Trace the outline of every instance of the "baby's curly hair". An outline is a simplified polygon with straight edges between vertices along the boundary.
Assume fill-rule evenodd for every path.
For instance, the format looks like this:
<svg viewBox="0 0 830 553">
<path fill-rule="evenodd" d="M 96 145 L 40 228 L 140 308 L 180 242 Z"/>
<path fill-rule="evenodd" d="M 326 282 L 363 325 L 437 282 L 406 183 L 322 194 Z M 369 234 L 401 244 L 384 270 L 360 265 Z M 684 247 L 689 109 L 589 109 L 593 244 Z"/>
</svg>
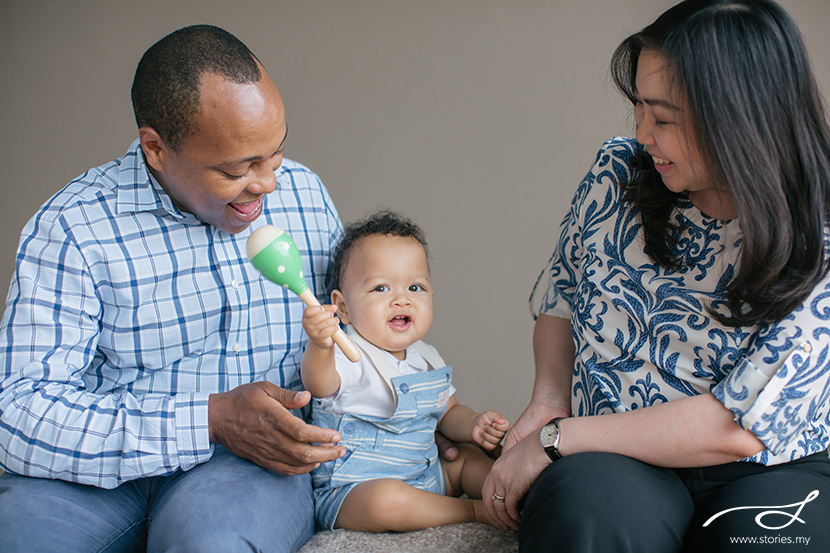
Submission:
<svg viewBox="0 0 830 553">
<path fill-rule="evenodd" d="M 343 234 L 337 244 L 334 251 L 328 289 L 329 293 L 340 288 L 344 271 L 346 267 L 350 253 L 357 242 L 364 237 L 377 234 L 412 238 L 418 241 L 424 249 L 428 258 L 428 248 L 423 230 L 415 223 L 406 217 L 396 212 L 388 210 L 384 210 L 373 214 L 364 219 L 346 225 Z"/>
</svg>

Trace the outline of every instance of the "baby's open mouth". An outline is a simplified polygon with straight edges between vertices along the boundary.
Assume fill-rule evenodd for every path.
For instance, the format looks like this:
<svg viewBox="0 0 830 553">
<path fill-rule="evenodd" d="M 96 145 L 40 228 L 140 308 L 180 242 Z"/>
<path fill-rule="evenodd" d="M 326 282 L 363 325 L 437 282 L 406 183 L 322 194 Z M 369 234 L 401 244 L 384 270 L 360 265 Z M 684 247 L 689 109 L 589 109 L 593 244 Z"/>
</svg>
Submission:
<svg viewBox="0 0 830 553">
<path fill-rule="evenodd" d="M 411 317 L 407 315 L 399 315 L 392 318 L 389 323 L 393 328 L 402 329 L 407 329 L 411 322 Z"/>
</svg>

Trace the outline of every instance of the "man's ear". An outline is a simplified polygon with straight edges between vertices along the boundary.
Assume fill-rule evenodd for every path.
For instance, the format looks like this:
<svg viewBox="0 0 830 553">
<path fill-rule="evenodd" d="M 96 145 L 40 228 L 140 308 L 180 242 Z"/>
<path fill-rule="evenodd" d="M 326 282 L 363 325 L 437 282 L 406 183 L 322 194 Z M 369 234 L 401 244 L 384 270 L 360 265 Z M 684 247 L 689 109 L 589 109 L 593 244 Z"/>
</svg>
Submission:
<svg viewBox="0 0 830 553">
<path fill-rule="evenodd" d="M 340 290 L 335 289 L 331 294 L 331 303 L 337 307 L 337 314 L 341 321 L 345 324 L 351 324 L 348 316 L 348 312 L 344 297 Z"/>
<path fill-rule="evenodd" d="M 141 147 L 148 165 L 157 172 L 163 173 L 169 154 L 168 155 L 169 148 L 153 128 L 144 126 L 139 128 L 139 136 Z"/>
</svg>

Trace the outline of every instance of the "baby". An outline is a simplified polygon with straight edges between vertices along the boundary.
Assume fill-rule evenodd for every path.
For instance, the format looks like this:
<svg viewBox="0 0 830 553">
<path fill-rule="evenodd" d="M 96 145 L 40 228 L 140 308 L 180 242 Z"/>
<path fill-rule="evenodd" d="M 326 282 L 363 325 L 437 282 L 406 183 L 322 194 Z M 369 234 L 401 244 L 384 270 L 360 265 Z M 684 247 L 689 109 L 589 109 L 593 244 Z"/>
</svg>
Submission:
<svg viewBox="0 0 830 553">
<path fill-rule="evenodd" d="M 334 255 L 332 305 L 307 307 L 302 322 L 310 340 L 301 365 L 302 382 L 314 397 L 313 424 L 338 430 L 348 452 L 339 459 L 324 464 L 313 471 L 316 517 L 320 528 L 344 528 L 371 532 L 409 531 L 454 523 L 478 521 L 496 525 L 489 517 L 480 498 L 482 486 L 493 462 L 478 446 L 461 443 L 456 461 L 439 460 L 434 433 L 436 429 L 455 442 L 473 442 L 490 451 L 496 448 L 510 426 L 506 419 L 494 411 L 478 413 L 457 401 L 451 381 L 451 370 L 432 347 L 420 341 L 432 325 L 433 297 L 424 234 L 416 224 L 392 212 L 383 212 L 347 227 Z M 330 339 L 339 324 L 335 311 L 347 326 L 347 333 L 361 350 L 361 361 L 351 363 Z"/>
</svg>

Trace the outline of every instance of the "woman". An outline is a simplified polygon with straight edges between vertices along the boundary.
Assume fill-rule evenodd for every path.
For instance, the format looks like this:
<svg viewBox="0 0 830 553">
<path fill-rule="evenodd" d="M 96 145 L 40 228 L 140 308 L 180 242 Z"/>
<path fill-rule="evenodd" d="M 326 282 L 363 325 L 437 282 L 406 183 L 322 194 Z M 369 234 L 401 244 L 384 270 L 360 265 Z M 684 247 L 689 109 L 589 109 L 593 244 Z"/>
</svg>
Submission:
<svg viewBox="0 0 830 553">
<path fill-rule="evenodd" d="M 730 551 L 742 539 L 765 544 L 764 552 L 798 543 L 823 550 L 830 544 L 830 460 L 830 290 L 827 229 L 830 206 L 830 137 L 826 116 L 798 29 L 783 9 L 770 0 L 686 0 L 619 45 L 611 62 L 615 84 L 633 102 L 637 138 L 608 140 L 576 194 L 555 251 L 530 299 L 537 317 L 534 333 L 536 376 L 532 400 L 506 438 L 504 450 L 482 489 L 488 510 L 508 528 L 518 530 L 523 551 Z"/>
</svg>

